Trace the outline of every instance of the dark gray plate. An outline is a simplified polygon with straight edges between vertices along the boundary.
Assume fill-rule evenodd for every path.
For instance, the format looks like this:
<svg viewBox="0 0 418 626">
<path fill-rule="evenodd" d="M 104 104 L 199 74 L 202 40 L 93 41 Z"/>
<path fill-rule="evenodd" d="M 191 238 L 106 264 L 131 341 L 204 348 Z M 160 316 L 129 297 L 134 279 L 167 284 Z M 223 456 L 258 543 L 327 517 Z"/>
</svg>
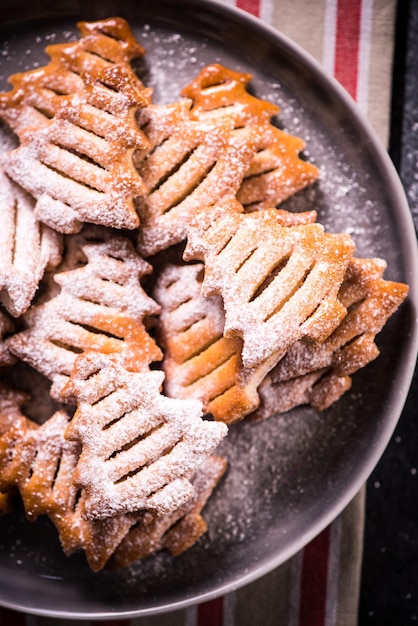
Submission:
<svg viewBox="0 0 418 626">
<path fill-rule="evenodd" d="M 382 353 L 379 359 L 355 376 L 352 391 L 322 416 L 305 407 L 256 425 L 243 423 L 231 428 L 230 435 L 222 448 L 230 462 L 230 470 L 205 512 L 210 530 L 198 544 L 176 561 L 163 553 L 121 572 L 90 573 L 81 554 L 68 558 L 62 555 L 53 527 L 45 520 L 29 524 L 19 514 L 0 520 L 0 604 L 48 616 L 103 618 L 136 616 L 165 611 L 202 601 L 243 585 L 273 569 L 298 551 L 336 516 L 358 491 L 383 453 L 399 417 L 408 391 L 416 358 L 417 258 L 415 234 L 401 184 L 386 154 L 348 96 L 312 59 L 281 35 L 246 14 L 220 3 L 191 0 L 139 2 L 123 0 L 39 1 L 4 0 L 0 4 L 0 88 L 7 89 L 6 76 L 46 62 L 43 46 L 77 35 L 75 22 L 118 15 L 127 18 L 148 53 L 142 77 L 155 88 L 155 100 L 161 102 L 178 99 L 180 90 L 206 63 L 217 62 L 254 74 L 253 92 L 281 105 L 280 126 L 307 139 L 307 155 L 323 172 L 322 180 L 314 188 L 294 198 L 287 208 L 299 209 L 315 206 L 321 222 L 330 230 L 351 232 L 357 244 L 359 256 L 381 256 L 389 262 L 386 278 L 410 283 L 410 297 L 387 325 L 378 340 Z"/>
</svg>

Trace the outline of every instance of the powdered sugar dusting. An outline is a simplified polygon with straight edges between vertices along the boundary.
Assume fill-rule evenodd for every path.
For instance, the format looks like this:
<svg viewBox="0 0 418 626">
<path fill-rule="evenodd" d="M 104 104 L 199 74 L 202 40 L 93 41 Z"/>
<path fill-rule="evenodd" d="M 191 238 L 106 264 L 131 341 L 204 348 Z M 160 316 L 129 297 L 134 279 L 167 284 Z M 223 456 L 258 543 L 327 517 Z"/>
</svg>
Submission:
<svg viewBox="0 0 418 626">
<path fill-rule="evenodd" d="M 207 50 L 208 43 L 207 39 L 186 40 L 181 32 L 173 32 L 157 29 L 146 23 L 138 33 L 139 40 L 144 42 L 146 48 L 152 41 L 153 55 L 152 62 L 146 64 L 146 81 L 153 87 L 155 102 L 164 103 L 174 102 L 179 98 L 180 92 L 185 83 L 184 77 L 190 74 L 191 69 L 197 74 L 202 67 L 206 64 L 203 58 Z"/>
<path fill-rule="evenodd" d="M 57 580 L 67 591 L 72 603 L 85 601 L 84 593 L 79 592 L 81 571 L 86 588 L 90 588 L 95 600 L 103 592 L 117 607 L 121 597 L 138 607 L 138 599 L 160 597 L 164 589 L 205 588 L 206 581 L 211 578 L 220 584 L 238 580 L 257 564 L 261 564 L 302 536 L 313 520 L 322 518 L 323 507 L 339 498 L 348 473 L 355 475 L 357 470 L 351 466 L 361 443 L 366 451 L 375 440 L 376 430 L 386 425 L 379 417 L 391 403 L 391 387 L 399 383 L 396 366 L 399 361 L 397 353 L 388 342 L 379 371 L 371 367 L 365 376 L 360 374 L 350 395 L 339 405 L 321 415 L 308 408 L 298 409 L 258 425 L 242 423 L 233 428 L 219 449 L 231 463 L 215 497 L 208 503 L 205 515 L 209 523 L 209 531 L 189 553 L 174 563 L 169 555 L 162 553 L 119 573 L 105 572 L 94 581 L 85 570 L 85 564 L 77 554 L 68 559 L 51 545 L 50 527 L 41 523 L 28 529 L 18 514 L 5 522 L 1 541 L 5 566 L 9 571 L 7 579 L 18 588 L 21 568 L 36 567 L 37 582 Z M 147 47 L 148 53 L 141 75 L 155 90 L 155 102 L 170 102 L 179 97 L 180 88 L 193 78 L 206 63 L 222 62 L 238 70 L 254 72 L 252 87 L 258 96 L 270 99 L 281 107 L 277 123 L 286 130 L 304 138 L 307 144 L 304 153 L 322 172 L 319 182 L 288 201 L 283 207 L 298 210 L 315 207 L 320 222 L 333 232 L 346 232 L 354 237 L 359 255 L 386 257 L 392 276 L 402 276 L 403 264 L 398 259 L 399 230 L 390 205 L 378 185 L 372 186 L 377 174 L 367 155 L 360 154 L 361 137 L 349 138 L 350 120 L 338 127 L 331 110 L 327 117 L 310 89 L 301 89 L 295 76 L 281 76 L 280 69 L 248 57 L 239 46 L 235 51 L 213 39 L 150 23 L 137 26 L 138 39 Z M 3 41 L 0 56 L 0 77 L 6 89 L 6 78 L 11 72 L 37 66 L 45 62 L 42 50 L 46 43 L 74 38 L 74 25 L 68 24 L 48 33 L 49 26 L 34 34 L 17 34 Z M 390 372 L 382 395 L 384 373 Z M 395 339 L 400 336 L 394 325 Z"/>
</svg>

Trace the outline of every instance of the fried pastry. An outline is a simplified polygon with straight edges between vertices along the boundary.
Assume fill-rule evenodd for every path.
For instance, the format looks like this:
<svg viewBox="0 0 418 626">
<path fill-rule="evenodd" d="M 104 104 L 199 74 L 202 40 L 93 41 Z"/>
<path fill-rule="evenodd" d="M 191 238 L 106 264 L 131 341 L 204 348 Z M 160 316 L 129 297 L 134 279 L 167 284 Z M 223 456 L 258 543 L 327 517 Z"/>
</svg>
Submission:
<svg viewBox="0 0 418 626">
<path fill-rule="evenodd" d="M 274 371 L 274 381 L 287 380 L 321 368 L 332 366 L 337 375 L 350 375 L 370 362 L 378 356 L 379 351 L 375 341 L 376 336 L 406 297 L 408 290 L 407 285 L 382 279 L 386 264 L 382 259 L 369 259 L 353 258 L 348 266 L 344 281 L 338 295 L 340 301 L 348 310 L 348 314 L 330 336 L 321 344 L 299 342 L 290 347 L 286 355 Z"/>
<path fill-rule="evenodd" d="M 194 494 L 192 498 L 173 513 L 155 518 L 148 525 L 141 520 L 135 525 L 129 531 L 113 553 L 109 561 L 109 567 L 113 569 L 125 567 L 158 551 L 166 549 L 174 556 L 178 556 L 194 545 L 207 529 L 207 525 L 201 513 L 216 486 L 227 468 L 227 461 L 221 456 L 211 456 L 198 468 L 191 482 L 194 487 Z"/>
<path fill-rule="evenodd" d="M 87 520 L 85 514 L 86 493 L 74 484 L 73 476 L 80 454 L 80 444 L 65 439 L 64 434 L 68 426 L 69 416 L 60 410 L 39 426 L 19 413 L 8 433 L 0 435 L 0 483 L 6 490 L 0 492 L 0 514 L 10 513 L 17 493 L 20 493 L 27 519 L 34 522 L 40 515 L 47 515 L 56 527 L 61 545 L 67 555 L 82 550 L 91 569 L 97 571 L 102 570 L 117 549 L 117 553 L 112 562 L 112 568 L 125 566 L 144 556 L 147 544 L 149 553 L 159 549 L 167 548 L 174 554 L 180 554 L 193 544 L 206 531 L 206 524 L 200 514 L 210 495 L 226 468 L 226 461 L 219 457 L 210 457 L 198 469 L 192 480 L 194 491 L 192 500 L 175 512 L 157 520 L 148 512 L 136 512 L 117 515 L 101 520 Z M 127 541 L 122 540 L 133 529 Z"/>
<path fill-rule="evenodd" d="M 84 515 L 84 508 L 85 492 L 74 486 L 70 478 L 67 489 L 70 496 L 68 502 L 57 508 L 49 517 L 57 530 L 60 543 L 65 554 L 70 555 L 80 550 L 84 552 L 89 567 L 95 572 L 103 569 L 116 548 L 133 525 L 142 514 L 130 514 L 114 516 L 104 520 L 87 520 Z"/>
<path fill-rule="evenodd" d="M 408 286 L 383 279 L 385 264 L 381 259 L 353 259 L 354 243 L 347 234 L 329 234 L 316 220 L 316 212 L 289 213 L 276 206 L 320 178 L 315 165 L 304 160 L 305 141 L 276 127 L 279 106 L 250 94 L 251 76 L 216 64 L 207 66 L 183 91 L 179 102 L 153 105 L 151 88 L 145 88 L 130 63 L 145 53 L 124 19 L 114 19 L 79 23 L 80 40 L 46 47 L 49 62 L 42 68 L 10 76 L 11 90 L 0 94 L 0 119 L 5 122 L 0 159 L 0 196 L 4 226 L 0 240 L 0 365 L 9 385 L 23 377 L 31 395 L 0 383 L 0 514 L 9 513 L 18 497 L 30 522 L 45 514 L 55 526 L 65 555 L 82 550 L 92 571 L 126 566 L 164 549 L 177 556 L 196 543 L 208 527 L 201 513 L 226 468 L 226 459 L 213 454 L 228 432 L 227 424 L 244 419 L 261 420 L 304 404 L 322 412 L 351 388 L 352 374 L 378 356 L 375 336 L 406 297 Z M 121 228 L 132 232 L 121 237 Z"/>
<path fill-rule="evenodd" d="M 60 97 L 54 117 L 38 127 L 25 129 L 20 135 L 21 144 L 9 153 L 5 168 L 10 177 L 17 182 L 36 198 L 35 214 L 38 219 L 60 232 L 68 234 L 79 231 L 84 221 L 111 227 L 133 229 L 140 223 L 134 206 L 134 198 L 145 193 L 145 186 L 132 161 L 133 151 L 145 149 L 147 142 L 144 135 L 137 127 L 134 120 L 134 112 L 137 107 L 145 106 L 148 102 L 132 79 L 132 74 L 124 65 L 118 64 L 102 70 L 94 79 L 87 77 L 85 86 L 74 95 Z"/>
<path fill-rule="evenodd" d="M 232 194 L 237 191 L 260 140 L 258 127 L 248 127 L 233 133 L 232 120 L 222 119 L 205 122 L 190 119 L 186 102 L 175 105 L 150 105 L 137 112 L 138 123 L 150 141 L 153 151 L 143 152 L 143 159 L 135 158 L 136 167 L 148 190 L 147 194 L 137 198 L 136 205 L 140 220 L 138 247 L 141 254 L 147 257 L 178 243 L 185 239 L 188 222 L 193 211 L 198 207 L 218 201 L 226 194 Z"/>
<path fill-rule="evenodd" d="M 233 119 L 235 128 L 253 123 L 268 122 L 281 111 L 279 106 L 254 96 L 247 90 L 252 78 L 252 74 L 235 71 L 220 64 L 214 63 L 204 67 L 196 77 L 180 91 L 182 96 L 192 101 L 192 117 L 202 120 L 228 116 Z"/>
<path fill-rule="evenodd" d="M 190 479 L 196 469 L 214 450 L 226 435 L 228 429 L 223 423 L 201 420 L 201 403 L 197 401 L 169 399 L 160 393 L 164 373 L 159 371 L 137 372 L 127 371 L 120 356 L 91 352 L 77 357 L 71 377 L 62 392 L 62 396 L 77 404 L 77 410 L 66 432 L 66 438 L 81 442 L 82 450 L 74 476 L 74 482 L 86 490 L 85 514 L 90 519 L 102 519 L 115 515 L 144 509 L 165 515 L 175 510 L 192 497 L 194 491 Z"/>
<path fill-rule="evenodd" d="M 156 334 L 164 355 L 162 366 L 165 373 L 164 390 L 169 397 L 192 398 L 202 401 L 205 412 L 211 413 L 215 419 L 229 424 L 240 420 L 257 407 L 259 400 L 256 388 L 267 372 L 266 363 L 257 368 L 244 368 L 241 358 L 242 342 L 240 337 L 223 337 L 225 314 L 220 296 L 205 297 L 200 293 L 205 267 L 199 263 L 178 265 L 171 263 L 161 268 L 152 295 L 161 306 L 161 312 L 156 321 Z M 315 211 L 296 214 L 277 209 L 276 217 L 283 226 L 288 226 L 315 222 L 316 215 Z"/>
<path fill-rule="evenodd" d="M 67 441 L 64 436 L 70 417 L 63 411 L 58 411 L 40 426 L 20 415 L 10 429 L 0 437 L 0 484 L 8 490 L 0 493 L 0 512 L 6 513 L 15 495 L 14 489 L 20 493 L 26 516 L 29 521 L 34 521 L 41 515 L 47 515 L 56 527 L 61 545 L 67 555 L 82 549 L 93 572 L 102 569 L 113 552 L 125 535 L 142 514 L 121 515 L 107 520 L 91 521 L 84 519 L 84 506 L 85 494 L 73 484 L 73 474 L 79 458 L 80 448 L 79 443 Z"/>
<path fill-rule="evenodd" d="M 205 66 L 196 78 L 182 90 L 182 95 L 193 100 L 193 105 L 191 110 L 193 118 L 201 120 L 218 119 L 227 117 L 233 120 L 235 128 L 239 129 L 251 125 L 263 125 L 263 131 L 260 135 L 260 143 L 237 193 L 237 197 L 247 211 L 274 207 L 318 179 L 319 171 L 313 164 L 299 157 L 305 146 L 305 142 L 300 138 L 284 132 L 271 123 L 271 118 L 279 112 L 279 107 L 267 101 L 256 97 L 249 93 L 247 89 L 252 77 L 250 74 L 236 72 L 219 64 Z"/>
<path fill-rule="evenodd" d="M 314 164 L 299 157 L 305 146 L 305 142 L 301 139 L 284 132 L 270 123 L 265 127 L 257 153 L 253 158 L 237 193 L 237 199 L 244 205 L 246 212 L 278 206 L 293 195 L 311 185 L 319 178 L 319 171 Z"/>
<path fill-rule="evenodd" d="M 408 292 L 408 285 L 386 280 L 382 277 L 387 264 L 381 259 L 367 259 L 353 258 L 350 262 L 338 297 L 348 311 L 347 315 L 331 335 L 322 343 L 312 343 L 301 340 L 290 346 L 286 354 L 273 370 L 259 388 L 261 403 L 252 419 L 263 419 L 275 413 L 286 411 L 301 404 L 309 404 L 317 410 L 324 410 L 341 397 L 352 386 L 351 375 L 377 357 L 380 353 L 374 339 L 406 297 Z"/>
<path fill-rule="evenodd" d="M 220 296 L 204 296 L 200 293 L 205 268 L 201 263 L 177 265 L 170 263 L 161 269 L 152 295 L 162 307 L 156 323 L 156 334 L 164 354 L 162 366 L 165 373 L 164 390 L 169 397 L 192 398 L 202 401 L 205 412 L 211 413 L 216 420 L 230 423 L 238 421 L 257 407 L 259 400 L 256 388 L 268 370 L 264 362 L 261 367 L 248 369 L 243 366 L 241 357 L 242 339 L 236 336 L 224 337 L 225 314 Z M 315 211 L 295 214 L 277 209 L 277 220 L 284 226 L 315 222 L 316 215 Z"/>
<path fill-rule="evenodd" d="M 12 353 L 29 364 L 52 381 L 51 396 L 60 401 L 60 391 L 72 371 L 76 356 L 86 350 L 97 350 L 105 352 L 118 352 L 123 354 L 127 367 L 136 370 L 147 369 L 150 363 L 161 359 L 161 352 L 149 334 L 144 324 L 144 317 L 159 312 L 159 306 L 144 292 L 139 279 L 151 270 L 150 265 L 139 256 L 128 238 L 115 236 L 107 241 L 86 244 L 81 247 L 87 260 L 87 264 L 54 275 L 55 284 L 60 287 L 60 291 L 36 306 L 32 306 L 23 317 L 27 328 L 7 339 L 6 344 Z"/>
<path fill-rule="evenodd" d="M 85 507 L 86 493 L 74 484 L 73 478 L 80 454 L 80 446 L 78 442 L 71 442 L 65 439 L 65 432 L 68 426 L 68 419 L 62 421 L 56 434 L 57 442 L 57 453 L 55 457 L 48 459 L 47 471 L 52 474 L 55 467 L 54 480 L 50 487 L 53 505 L 48 512 L 49 517 L 57 529 L 59 540 L 64 551 L 68 555 L 80 550 L 84 552 L 88 564 L 93 571 L 98 571 L 104 568 L 108 560 L 125 535 L 143 514 L 135 513 L 115 516 L 107 519 L 94 521 L 85 519 Z M 40 441 L 39 434 L 36 438 L 39 451 L 44 452 L 42 443 L 48 439 Z M 39 497 L 47 487 L 42 481 L 37 492 Z M 43 428 L 50 430 L 49 423 L 54 416 L 38 430 L 37 434 Z M 37 466 L 33 462 L 32 471 L 36 472 Z"/>
<path fill-rule="evenodd" d="M 103 229 L 85 229 L 80 234 L 66 239 L 66 252 L 64 263 L 69 265 L 69 270 L 55 273 L 55 281 L 61 286 L 61 290 L 84 301 L 90 300 L 102 304 L 128 316 L 136 321 L 141 321 L 147 316 L 159 313 L 161 307 L 142 289 L 141 282 L 142 278 L 152 272 L 152 266 L 139 256 L 129 239 Z"/>
<path fill-rule="evenodd" d="M 290 345 L 302 338 L 322 342 L 338 326 L 347 311 L 337 296 L 354 249 L 354 243 L 349 235 L 326 233 L 322 225 L 315 223 L 292 227 L 281 227 L 275 209 L 244 214 L 236 200 L 228 198 L 217 206 L 197 213 L 188 231 L 188 240 L 184 256 L 186 260 L 198 259 L 205 262 L 205 275 L 201 292 L 206 296 L 217 294 L 222 296 L 225 312 L 225 336 L 241 336 L 243 340 L 242 360 L 246 368 L 258 367 L 267 360 L 271 368 L 283 357 Z"/>
<path fill-rule="evenodd" d="M 275 382 L 270 372 L 258 387 L 260 403 L 256 410 L 248 417 L 249 421 L 255 422 L 263 420 L 278 414 L 284 413 L 302 405 L 309 405 L 318 411 L 322 411 L 329 407 L 351 388 L 352 380 L 350 376 L 343 375 L 339 376 L 326 368 L 324 368 L 285 381 Z"/>
<path fill-rule="evenodd" d="M 16 420 L 21 419 L 22 415 L 21 409 L 23 404 L 27 401 L 28 395 L 24 392 L 12 388 L 0 382 L 0 438 L 13 424 Z M 0 515 L 7 515 L 15 510 L 16 490 L 15 486 L 6 482 L 2 482 L 0 470 L 0 482 L 2 485 L 0 488 Z"/>
<path fill-rule="evenodd" d="M 51 513 L 57 506 L 59 499 L 59 489 L 56 478 L 57 468 L 61 460 L 63 444 L 74 449 L 76 443 L 63 441 L 63 431 L 68 422 L 68 416 L 64 411 L 60 411 L 46 421 L 43 425 L 39 426 L 22 415 L 16 419 L 8 430 L 0 437 L 0 484 L 2 488 L 6 487 L 15 486 L 19 489 L 28 519 L 35 520 L 39 515 Z"/>
<path fill-rule="evenodd" d="M 231 337 L 227 338 L 223 336 L 225 317 L 220 296 L 203 297 L 200 292 L 205 267 L 199 263 L 180 266 L 170 265 L 164 268 L 158 278 L 153 296 L 161 306 L 161 313 L 157 321 L 156 329 L 157 339 L 163 350 L 164 356 L 162 367 L 165 373 L 164 392 L 171 398 L 190 398 L 200 400 L 203 404 L 204 411 L 212 414 L 215 419 L 227 423 L 237 422 L 257 407 L 259 401 L 257 391 L 257 387 L 264 374 L 259 371 L 253 372 L 244 370 L 241 359 L 242 341 L 240 337 Z"/>
<path fill-rule="evenodd" d="M 40 126 L 55 115 L 60 96 L 74 94 L 83 89 L 83 80 L 81 76 L 92 75 L 97 76 L 98 72 L 117 64 L 123 63 L 127 66 L 134 58 L 143 56 L 145 51 L 134 37 L 128 23 L 123 18 L 112 18 L 93 22 L 79 22 L 78 27 L 82 38 L 74 42 L 50 45 L 45 50 L 50 58 L 48 65 L 26 72 L 12 75 L 9 80 L 12 86 L 11 90 L 0 94 L 0 116 L 19 137 L 24 128 Z M 136 78 L 139 87 L 143 84 Z"/>
<path fill-rule="evenodd" d="M 39 282 L 44 274 L 45 270 L 49 270 L 57 266 L 61 258 L 61 239 L 59 235 L 47 226 L 39 222 L 34 213 L 34 203 L 31 197 L 8 177 L 0 167 L 0 212 L 2 227 L 0 233 L 0 301 L 12 316 L 18 317 L 27 310 L 38 288 Z"/>
</svg>

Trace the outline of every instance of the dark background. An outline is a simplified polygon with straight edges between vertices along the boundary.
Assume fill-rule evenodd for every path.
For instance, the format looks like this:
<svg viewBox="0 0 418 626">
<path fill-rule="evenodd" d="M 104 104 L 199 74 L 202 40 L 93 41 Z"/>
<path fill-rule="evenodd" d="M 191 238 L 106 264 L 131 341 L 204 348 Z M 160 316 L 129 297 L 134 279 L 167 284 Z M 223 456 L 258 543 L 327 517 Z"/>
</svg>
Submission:
<svg viewBox="0 0 418 626">
<path fill-rule="evenodd" d="M 359 626 L 405 626 L 418 623 L 418 397 L 418 372 L 416 371 L 408 399 L 401 417 L 387 450 L 370 478 L 367 487 L 365 536 L 359 616 Z M 399 0 L 396 27 L 396 44 L 393 77 L 393 92 L 391 118 L 390 155 L 403 183 L 414 219 L 415 226 L 418 231 L 418 0 Z"/>
</svg>

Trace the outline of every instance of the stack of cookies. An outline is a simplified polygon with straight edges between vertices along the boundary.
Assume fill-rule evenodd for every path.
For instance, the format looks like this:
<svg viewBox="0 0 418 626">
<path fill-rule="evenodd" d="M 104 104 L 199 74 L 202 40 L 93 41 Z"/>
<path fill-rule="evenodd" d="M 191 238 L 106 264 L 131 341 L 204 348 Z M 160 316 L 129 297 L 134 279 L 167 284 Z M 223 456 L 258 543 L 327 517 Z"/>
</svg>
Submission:
<svg viewBox="0 0 418 626">
<path fill-rule="evenodd" d="M 246 419 L 261 420 L 305 403 L 323 411 L 350 388 L 352 374 L 378 356 L 375 337 L 408 294 L 408 286 L 383 279 L 384 260 L 355 258 L 355 244 L 350 235 L 326 232 L 313 209 L 293 214 L 278 207 L 283 201 L 319 180 L 319 169 L 302 157 L 304 141 L 281 130 L 273 123 L 279 108 L 249 93 L 250 76 L 216 64 L 205 67 L 182 91 L 175 103 L 155 104 L 151 86 L 144 85 L 132 68 L 132 59 L 146 54 L 123 18 L 79 23 L 80 36 L 76 41 L 47 47 L 48 65 L 9 78 L 13 89 L 0 95 L 0 114 L 7 137 L 0 156 L 0 209 L 4 225 L 0 239 L 0 365 L 6 381 L 0 388 L 0 512 L 8 514 L 19 497 L 29 521 L 46 514 L 54 524 L 65 553 L 83 550 L 91 569 L 124 567 L 163 548 L 177 556 L 193 545 L 207 528 L 201 512 L 227 468 L 227 460 L 216 451 L 232 424 Z M 27 409 L 32 396 L 14 384 L 22 367 L 44 380 L 48 411 L 34 418 Z"/>
</svg>

